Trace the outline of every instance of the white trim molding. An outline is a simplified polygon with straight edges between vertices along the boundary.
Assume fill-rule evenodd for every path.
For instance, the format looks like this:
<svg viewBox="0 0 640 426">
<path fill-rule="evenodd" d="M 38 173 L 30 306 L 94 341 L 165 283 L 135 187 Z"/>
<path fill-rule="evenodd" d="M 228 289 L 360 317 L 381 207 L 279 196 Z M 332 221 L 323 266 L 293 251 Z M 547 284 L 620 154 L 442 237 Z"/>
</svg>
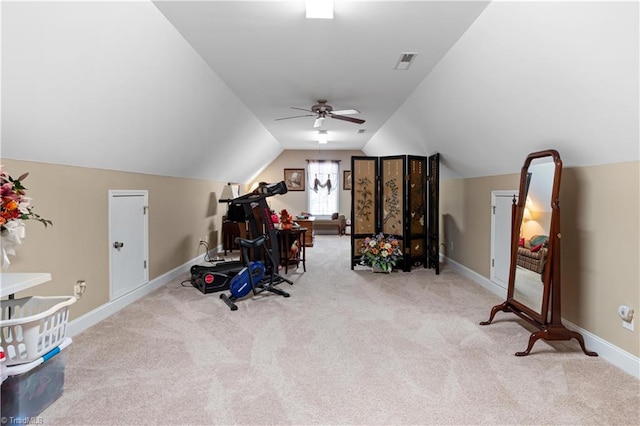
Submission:
<svg viewBox="0 0 640 426">
<path fill-rule="evenodd" d="M 578 326 L 563 318 L 561 322 L 569 329 L 581 333 L 584 339 L 586 347 L 598 353 L 599 356 L 629 374 L 640 379 L 640 359 L 596 335 Z M 506 291 L 495 283 L 455 261 L 449 258 L 441 257 L 445 263 L 450 266 L 457 272 L 502 298 L 506 298 Z"/>
</svg>

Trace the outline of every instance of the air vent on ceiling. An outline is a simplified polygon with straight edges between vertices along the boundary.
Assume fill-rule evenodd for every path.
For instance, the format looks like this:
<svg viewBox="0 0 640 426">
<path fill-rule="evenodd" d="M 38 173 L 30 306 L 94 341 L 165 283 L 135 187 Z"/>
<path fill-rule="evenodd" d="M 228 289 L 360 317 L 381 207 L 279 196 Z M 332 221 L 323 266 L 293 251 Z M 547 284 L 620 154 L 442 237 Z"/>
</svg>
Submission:
<svg viewBox="0 0 640 426">
<path fill-rule="evenodd" d="M 363 134 L 365 131 L 365 129 L 358 129 L 357 132 L 357 134 Z"/>
<path fill-rule="evenodd" d="M 402 52 L 398 61 L 395 67 L 396 70 L 407 70 L 410 66 L 417 55 L 417 53 L 413 52 Z"/>
</svg>

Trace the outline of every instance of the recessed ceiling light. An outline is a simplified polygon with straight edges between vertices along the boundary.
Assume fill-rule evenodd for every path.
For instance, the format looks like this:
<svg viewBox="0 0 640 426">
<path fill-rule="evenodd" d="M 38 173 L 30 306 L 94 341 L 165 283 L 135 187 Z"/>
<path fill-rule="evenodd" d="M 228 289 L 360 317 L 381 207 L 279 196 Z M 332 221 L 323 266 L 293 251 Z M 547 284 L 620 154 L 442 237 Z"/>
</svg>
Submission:
<svg viewBox="0 0 640 426">
<path fill-rule="evenodd" d="M 407 70 L 410 66 L 417 55 L 417 53 L 415 52 L 402 52 L 398 61 L 394 69 L 399 70 Z"/>
<path fill-rule="evenodd" d="M 333 19 L 333 0 L 305 0 L 306 14 L 306 19 Z"/>
</svg>

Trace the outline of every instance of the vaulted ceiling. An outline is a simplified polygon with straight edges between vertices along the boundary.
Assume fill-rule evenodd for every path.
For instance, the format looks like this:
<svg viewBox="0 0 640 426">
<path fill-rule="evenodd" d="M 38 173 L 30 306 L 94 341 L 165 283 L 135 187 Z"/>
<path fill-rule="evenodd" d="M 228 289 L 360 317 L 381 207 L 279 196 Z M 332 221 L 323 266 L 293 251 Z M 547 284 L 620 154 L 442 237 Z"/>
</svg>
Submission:
<svg viewBox="0 0 640 426">
<path fill-rule="evenodd" d="M 305 1 L 225 1 L 162 1 L 153 2 L 170 22 L 278 141 L 284 149 L 318 149 L 318 130 L 327 130 L 331 149 L 361 149 L 403 103 L 487 6 L 490 1 L 408 2 L 386 1 L 335 1 L 334 19 L 305 19 Z M 284 120 L 276 119 L 307 114 L 291 107 L 309 109 L 320 99 L 324 99 L 337 110 L 356 109 L 361 114 L 353 116 L 367 121 L 361 125 L 335 119 L 326 119 L 320 128 L 314 128 L 315 116 Z M 418 53 L 408 70 L 394 70 L 402 52 Z"/>
<path fill-rule="evenodd" d="M 528 152 L 555 147 L 569 166 L 639 160 L 639 9 L 636 1 L 403 1 L 335 0 L 334 20 L 305 20 L 303 0 L 199 1 L 133 0 L 112 2 L 2 2 L 2 156 L 8 158 L 223 181 L 247 182 L 286 149 L 361 149 L 366 155 L 441 154 L 444 177 L 465 177 L 517 173 Z M 307 113 L 290 107 L 309 109 L 319 99 L 327 99 L 335 109 L 357 109 L 363 125 L 327 118 L 321 129 L 329 131 L 329 143 L 319 147 L 313 117 L 277 119 Z M 418 53 L 409 70 L 393 69 L 403 52 Z"/>
</svg>

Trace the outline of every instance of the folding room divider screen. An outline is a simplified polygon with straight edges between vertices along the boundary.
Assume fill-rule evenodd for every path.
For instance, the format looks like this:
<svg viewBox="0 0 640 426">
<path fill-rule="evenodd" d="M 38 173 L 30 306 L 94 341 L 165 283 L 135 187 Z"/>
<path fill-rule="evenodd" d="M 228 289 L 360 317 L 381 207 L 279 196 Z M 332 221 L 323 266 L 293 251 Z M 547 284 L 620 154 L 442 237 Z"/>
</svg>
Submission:
<svg viewBox="0 0 640 426">
<path fill-rule="evenodd" d="M 352 182 L 351 239 L 351 269 L 361 261 L 360 249 L 365 239 L 379 233 L 395 237 L 401 243 L 403 255 L 402 261 L 396 266 L 404 271 L 410 271 L 412 266 L 434 267 L 439 274 L 439 222 L 438 218 L 439 212 L 439 153 L 428 158 L 417 156 L 359 157 L 351 157 Z"/>
</svg>

